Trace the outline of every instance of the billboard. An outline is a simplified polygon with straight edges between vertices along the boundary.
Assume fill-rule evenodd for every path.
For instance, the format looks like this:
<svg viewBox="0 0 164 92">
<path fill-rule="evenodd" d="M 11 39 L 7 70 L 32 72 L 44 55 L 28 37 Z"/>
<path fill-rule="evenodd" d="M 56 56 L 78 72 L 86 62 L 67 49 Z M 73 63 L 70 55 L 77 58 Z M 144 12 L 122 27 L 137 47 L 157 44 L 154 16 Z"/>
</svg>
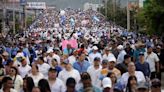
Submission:
<svg viewBox="0 0 164 92">
<path fill-rule="evenodd" d="M 27 2 L 26 7 L 26 9 L 46 9 L 46 3 L 44 2 Z"/>
</svg>

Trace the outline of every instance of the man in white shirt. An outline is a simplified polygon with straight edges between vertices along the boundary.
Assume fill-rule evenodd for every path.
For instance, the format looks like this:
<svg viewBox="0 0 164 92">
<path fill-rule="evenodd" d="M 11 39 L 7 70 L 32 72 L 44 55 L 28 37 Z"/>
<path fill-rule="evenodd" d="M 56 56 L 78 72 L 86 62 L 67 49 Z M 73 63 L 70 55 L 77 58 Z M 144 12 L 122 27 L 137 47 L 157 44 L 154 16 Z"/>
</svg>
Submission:
<svg viewBox="0 0 164 92">
<path fill-rule="evenodd" d="M 50 69 L 50 65 L 46 63 L 44 63 L 44 61 L 43 57 L 39 57 L 37 62 L 38 64 L 39 71 L 46 77 L 48 76 L 48 70 Z"/>
<path fill-rule="evenodd" d="M 76 58 L 78 53 L 75 49 L 73 52 L 73 55 L 72 55 L 68 57 L 69 63 L 71 63 L 72 66 L 77 60 L 77 58 Z"/>
<path fill-rule="evenodd" d="M 126 86 L 128 81 L 129 76 L 136 76 L 137 80 L 137 83 L 144 82 L 146 82 L 144 75 L 141 71 L 136 71 L 136 68 L 134 63 L 132 62 L 131 61 L 128 65 L 128 72 L 122 74 L 120 81 L 122 85 Z"/>
<path fill-rule="evenodd" d="M 92 65 L 95 57 L 99 57 L 100 59 L 101 60 L 102 60 L 102 56 L 101 55 L 98 51 L 98 47 L 97 46 L 93 46 L 92 48 L 93 52 L 89 54 L 89 58 Z"/>
<path fill-rule="evenodd" d="M 55 54 L 53 51 L 53 49 L 48 49 L 47 54 L 48 54 L 47 58 L 47 62 L 51 65 L 51 60 L 55 58 L 57 61 L 59 65 L 60 63 L 60 59 L 59 55 Z"/>
<path fill-rule="evenodd" d="M 21 66 L 18 67 L 19 72 L 21 77 L 23 78 L 30 72 L 31 68 L 32 67 L 28 65 L 26 59 L 24 57 L 21 61 Z"/>
<path fill-rule="evenodd" d="M 66 90 L 66 88 L 63 82 L 63 81 L 58 78 L 57 77 L 57 70 L 52 68 L 50 68 L 48 74 L 48 81 L 50 86 L 51 92 L 65 92 Z"/>
<path fill-rule="evenodd" d="M 94 62 L 94 64 L 89 67 L 88 67 L 87 71 L 90 75 L 91 77 L 92 83 L 94 86 L 101 87 L 101 81 L 99 79 L 100 74 L 102 67 L 100 63 L 101 62 L 99 57 L 96 57 L 94 60 L 93 64 Z"/>
<path fill-rule="evenodd" d="M 117 64 L 120 63 L 122 63 L 124 61 L 124 57 L 127 53 L 125 51 L 123 46 L 121 45 L 120 44 L 117 48 L 119 52 L 117 59 Z"/>
<path fill-rule="evenodd" d="M 62 80 L 65 85 L 66 83 L 66 82 L 69 77 L 73 77 L 76 81 L 77 85 L 79 83 L 80 79 L 81 79 L 80 74 L 77 70 L 73 68 L 71 64 L 67 61 L 65 61 L 66 66 L 65 69 L 64 69 L 60 72 L 59 73 L 58 78 Z"/>
<path fill-rule="evenodd" d="M 114 53 L 111 53 L 111 49 L 113 48 L 106 47 L 105 49 L 105 53 L 104 53 L 102 58 L 104 59 L 102 60 L 110 58 L 111 57 L 116 57 L 112 54 Z"/>
<path fill-rule="evenodd" d="M 144 54 L 146 62 L 148 62 L 150 67 L 151 75 L 150 79 L 151 77 L 151 79 L 155 78 L 156 72 L 159 73 L 159 58 L 156 53 L 154 53 L 151 46 L 148 46 L 147 48 L 147 52 L 144 53 L 146 54 Z M 157 69 L 156 70 L 156 68 L 157 68 Z"/>
</svg>

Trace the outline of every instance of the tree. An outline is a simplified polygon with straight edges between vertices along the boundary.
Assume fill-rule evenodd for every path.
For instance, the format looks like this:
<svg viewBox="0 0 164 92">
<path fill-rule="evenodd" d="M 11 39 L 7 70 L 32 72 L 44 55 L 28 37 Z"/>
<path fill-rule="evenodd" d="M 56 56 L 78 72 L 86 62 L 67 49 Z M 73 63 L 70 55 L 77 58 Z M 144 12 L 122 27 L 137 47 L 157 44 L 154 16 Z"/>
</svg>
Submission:
<svg viewBox="0 0 164 92">
<path fill-rule="evenodd" d="M 140 27 L 145 29 L 147 33 L 151 34 L 160 35 L 164 34 L 163 29 L 164 31 L 164 4 L 163 0 L 146 0 L 146 2 L 143 8 L 138 14 L 137 18 L 139 22 L 140 26 Z"/>
</svg>

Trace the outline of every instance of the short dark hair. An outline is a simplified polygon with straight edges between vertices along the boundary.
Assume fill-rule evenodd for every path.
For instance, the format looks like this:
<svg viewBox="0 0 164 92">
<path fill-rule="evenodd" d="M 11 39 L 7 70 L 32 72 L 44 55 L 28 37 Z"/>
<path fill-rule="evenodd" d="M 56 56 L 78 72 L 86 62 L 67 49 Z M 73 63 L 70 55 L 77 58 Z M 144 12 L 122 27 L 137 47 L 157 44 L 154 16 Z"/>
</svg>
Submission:
<svg viewBox="0 0 164 92">
<path fill-rule="evenodd" d="M 66 82 L 66 86 L 69 86 L 71 84 L 76 84 L 76 82 L 74 78 L 73 77 L 69 77 L 71 78 L 68 78 Z"/>
<path fill-rule="evenodd" d="M 12 80 L 12 78 L 7 76 L 2 79 L 2 84 L 6 83 L 8 80 Z"/>
<path fill-rule="evenodd" d="M 57 69 L 53 68 L 51 68 L 50 67 L 49 72 L 57 72 Z"/>
<path fill-rule="evenodd" d="M 81 79 L 82 81 L 85 80 L 89 80 L 87 79 L 91 80 L 91 78 L 89 74 L 90 73 L 84 72 L 81 74 Z"/>
</svg>

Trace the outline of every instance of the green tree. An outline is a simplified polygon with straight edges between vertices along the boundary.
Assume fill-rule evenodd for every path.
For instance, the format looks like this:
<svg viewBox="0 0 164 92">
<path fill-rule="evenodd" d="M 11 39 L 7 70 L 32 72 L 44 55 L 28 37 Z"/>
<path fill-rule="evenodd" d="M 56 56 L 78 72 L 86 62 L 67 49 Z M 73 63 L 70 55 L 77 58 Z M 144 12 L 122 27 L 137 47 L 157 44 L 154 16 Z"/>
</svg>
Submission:
<svg viewBox="0 0 164 92">
<path fill-rule="evenodd" d="M 146 32 L 152 35 L 152 34 L 159 35 L 164 35 L 164 31 L 163 33 L 164 27 L 164 1 L 162 0 L 146 0 L 143 9 L 142 8 L 140 12 L 139 12 L 137 17 L 140 27 L 141 28 L 146 30 Z"/>
</svg>

